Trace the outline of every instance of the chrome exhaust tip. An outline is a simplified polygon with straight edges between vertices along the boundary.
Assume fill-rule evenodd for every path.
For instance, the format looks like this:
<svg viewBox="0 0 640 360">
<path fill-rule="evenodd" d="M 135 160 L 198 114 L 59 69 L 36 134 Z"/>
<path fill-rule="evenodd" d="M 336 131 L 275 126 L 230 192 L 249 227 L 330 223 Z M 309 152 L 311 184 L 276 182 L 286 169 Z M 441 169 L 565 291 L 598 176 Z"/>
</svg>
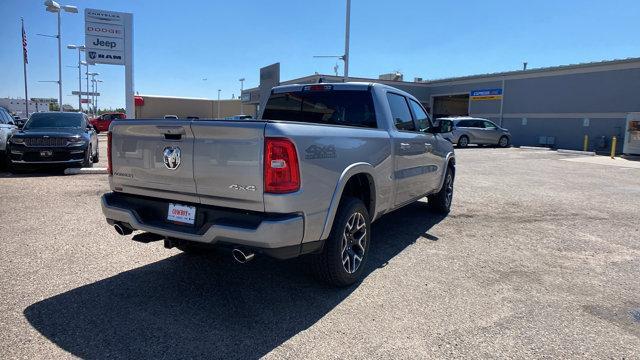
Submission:
<svg viewBox="0 0 640 360">
<path fill-rule="evenodd" d="M 252 252 L 245 252 L 242 250 L 238 248 L 234 248 L 232 251 L 232 255 L 235 261 L 242 264 L 246 263 L 254 259 L 255 254 Z"/>
<path fill-rule="evenodd" d="M 114 226 L 114 228 L 119 235 L 124 236 L 131 234 L 133 231 L 131 228 L 124 224 L 120 223 L 115 223 Z"/>
</svg>

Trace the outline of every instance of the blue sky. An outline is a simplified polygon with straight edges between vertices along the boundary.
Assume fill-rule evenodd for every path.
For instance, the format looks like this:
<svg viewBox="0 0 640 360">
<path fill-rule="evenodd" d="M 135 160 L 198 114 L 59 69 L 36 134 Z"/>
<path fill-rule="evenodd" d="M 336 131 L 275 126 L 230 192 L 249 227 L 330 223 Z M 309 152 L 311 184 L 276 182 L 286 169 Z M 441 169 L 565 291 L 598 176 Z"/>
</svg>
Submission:
<svg viewBox="0 0 640 360">
<path fill-rule="evenodd" d="M 351 47 L 350 75 L 376 78 L 378 74 L 399 70 L 410 80 L 417 76 L 429 79 L 520 69 L 522 61 L 528 61 L 530 68 L 640 56 L 640 3 L 636 0 L 604 1 L 515 1 L 511 0 L 455 1 L 398 0 L 394 1 L 352 0 Z M 257 1 L 217 1 L 69 0 L 60 3 L 79 6 L 80 14 L 63 14 L 62 33 L 63 45 L 83 42 L 83 9 L 91 8 L 134 13 L 135 89 L 142 94 L 152 94 L 215 98 L 220 88 L 224 99 L 239 94 L 239 78 L 246 77 L 245 88 L 256 86 L 259 81 L 259 67 L 281 61 L 281 79 L 288 79 L 315 73 L 333 73 L 334 59 L 314 59 L 312 55 L 343 54 L 345 0 L 301 1 L 285 0 Z M 45 11 L 42 0 L 0 0 L 1 19 L 0 24 L 0 96 L 23 97 L 23 86 L 20 29 L 20 16 L 24 17 L 29 41 L 29 97 L 57 97 L 57 84 L 36 82 L 40 80 L 57 80 L 57 47 L 55 39 L 36 36 L 37 33 L 53 34 L 56 29 L 55 15 Z M 100 106 L 115 107 L 124 106 L 124 68 L 117 66 L 99 65 L 94 68 L 102 77 Z M 68 67 L 77 64 L 77 52 L 63 49 L 63 95 L 65 103 L 76 104 L 76 97 L 70 96 L 71 90 L 77 90 L 77 69 Z"/>
</svg>

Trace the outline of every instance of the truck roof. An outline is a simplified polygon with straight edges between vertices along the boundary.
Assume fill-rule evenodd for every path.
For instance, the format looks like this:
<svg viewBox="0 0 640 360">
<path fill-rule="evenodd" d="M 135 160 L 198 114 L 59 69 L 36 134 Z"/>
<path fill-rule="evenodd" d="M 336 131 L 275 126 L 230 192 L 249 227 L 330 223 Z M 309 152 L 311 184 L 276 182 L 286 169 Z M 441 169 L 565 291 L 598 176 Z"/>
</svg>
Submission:
<svg viewBox="0 0 640 360">
<path fill-rule="evenodd" d="M 276 93 L 291 92 L 302 91 L 304 87 L 310 86 L 325 85 L 331 86 L 335 90 L 360 90 L 364 91 L 368 90 L 372 87 L 381 88 L 391 89 L 396 92 L 400 92 L 406 96 L 413 97 L 413 96 L 400 89 L 384 84 L 380 83 L 368 82 L 340 82 L 336 83 L 335 82 L 331 83 L 324 83 L 302 84 L 292 84 L 277 86 L 272 89 L 271 93 Z"/>
</svg>

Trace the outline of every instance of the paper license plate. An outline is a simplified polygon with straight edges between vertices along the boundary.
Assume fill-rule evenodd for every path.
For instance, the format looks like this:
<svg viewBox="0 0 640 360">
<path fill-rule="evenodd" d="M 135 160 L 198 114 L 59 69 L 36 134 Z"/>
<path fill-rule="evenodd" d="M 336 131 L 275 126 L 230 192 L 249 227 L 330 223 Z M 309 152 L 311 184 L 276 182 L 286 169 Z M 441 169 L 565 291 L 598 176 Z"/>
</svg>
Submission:
<svg viewBox="0 0 640 360">
<path fill-rule="evenodd" d="M 176 222 L 180 223 L 189 224 L 193 225 L 195 221 L 196 207 L 178 204 L 170 203 L 168 209 L 167 220 Z"/>
</svg>

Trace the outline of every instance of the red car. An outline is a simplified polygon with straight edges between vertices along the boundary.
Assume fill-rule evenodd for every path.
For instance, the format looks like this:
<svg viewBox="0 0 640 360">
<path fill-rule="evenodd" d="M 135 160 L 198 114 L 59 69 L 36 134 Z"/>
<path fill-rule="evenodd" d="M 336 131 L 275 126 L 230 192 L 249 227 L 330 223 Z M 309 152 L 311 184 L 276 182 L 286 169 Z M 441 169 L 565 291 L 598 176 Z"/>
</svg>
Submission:
<svg viewBox="0 0 640 360">
<path fill-rule="evenodd" d="M 126 119 L 126 114 L 122 113 L 106 113 L 90 120 L 90 123 L 94 128 L 97 134 L 102 131 L 108 131 L 110 125 L 113 120 L 122 119 Z"/>
</svg>

